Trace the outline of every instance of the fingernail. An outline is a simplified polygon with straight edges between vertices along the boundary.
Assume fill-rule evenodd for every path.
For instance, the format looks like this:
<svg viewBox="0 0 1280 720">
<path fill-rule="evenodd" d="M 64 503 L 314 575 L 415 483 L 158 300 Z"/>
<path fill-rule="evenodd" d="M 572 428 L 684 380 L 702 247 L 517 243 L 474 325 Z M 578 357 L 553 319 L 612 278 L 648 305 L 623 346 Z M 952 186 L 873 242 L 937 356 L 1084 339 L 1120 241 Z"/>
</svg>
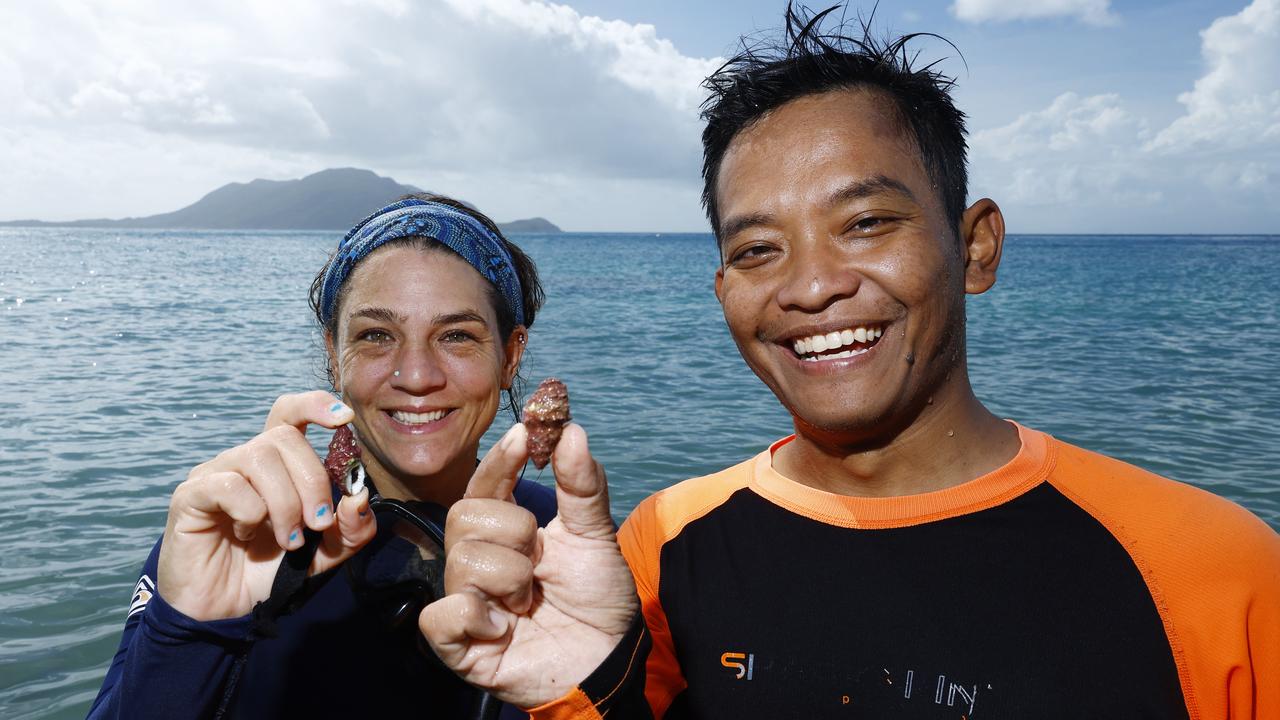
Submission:
<svg viewBox="0 0 1280 720">
<path fill-rule="evenodd" d="M 288 539 L 288 543 L 291 548 L 301 544 L 301 528 L 295 528 L 291 533 Z"/>
<path fill-rule="evenodd" d="M 358 513 L 359 517 L 363 518 L 368 516 L 369 512 L 367 508 L 358 511 Z"/>
<path fill-rule="evenodd" d="M 340 402 L 337 402 L 330 406 L 329 411 L 334 415 L 341 414 L 349 409 L 345 404 Z"/>
<path fill-rule="evenodd" d="M 328 503 L 323 503 L 316 507 L 315 516 L 317 518 L 321 518 L 327 515 L 330 508 Z"/>
<path fill-rule="evenodd" d="M 490 609 L 488 612 L 489 619 L 493 626 L 497 630 L 505 630 L 506 624 L 506 618 L 501 612 L 496 609 Z"/>
</svg>

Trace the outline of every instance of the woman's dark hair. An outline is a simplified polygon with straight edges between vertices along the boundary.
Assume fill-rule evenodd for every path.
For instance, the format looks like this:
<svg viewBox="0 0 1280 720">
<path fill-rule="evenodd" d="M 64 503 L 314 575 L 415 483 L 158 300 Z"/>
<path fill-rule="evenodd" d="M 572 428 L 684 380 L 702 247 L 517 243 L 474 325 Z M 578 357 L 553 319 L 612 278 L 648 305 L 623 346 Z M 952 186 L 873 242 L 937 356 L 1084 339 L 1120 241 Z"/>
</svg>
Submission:
<svg viewBox="0 0 1280 720">
<path fill-rule="evenodd" d="M 524 318 L 519 320 L 495 284 L 487 280 L 489 299 L 497 317 L 499 333 L 504 342 L 518 325 L 531 326 L 544 301 L 544 294 L 535 264 L 529 256 L 507 238 L 490 218 L 473 207 L 450 197 L 431 193 L 414 193 L 400 197 L 396 200 L 416 199 L 450 206 L 474 218 L 501 240 L 511 257 L 521 288 Z M 327 269 L 337 254 L 336 249 L 311 283 L 309 302 L 318 323 L 324 333 L 336 338 L 338 313 L 334 312 L 326 325 L 321 310 L 321 293 Z M 438 249 L 451 252 L 447 247 L 431 238 L 414 236 L 390 241 L 384 246 L 405 245 L 426 249 Z M 517 409 L 516 389 L 522 381 L 517 372 L 516 382 L 508 393 L 508 399 L 513 410 Z M 333 385 L 333 370 L 326 353 L 325 369 L 327 380 Z M 338 292 L 334 307 L 340 307 L 346 293 L 345 282 Z"/>
<path fill-rule="evenodd" d="M 871 33 L 872 17 L 854 24 L 843 21 L 830 31 L 821 28 L 824 19 L 841 6 L 835 6 L 815 14 L 807 8 L 788 4 L 785 14 L 785 38 L 780 41 L 765 41 L 743 36 L 740 51 L 702 83 L 711 94 L 702 106 L 702 117 L 707 123 L 702 136 L 704 152 L 702 200 L 714 232 L 720 236 L 720 218 L 715 189 L 722 159 L 735 136 L 774 109 L 801 97 L 842 89 L 868 88 L 880 91 L 893 102 L 905 130 L 909 127 L 927 174 L 939 190 L 949 224 L 957 230 L 966 204 L 967 185 L 965 115 L 954 106 L 950 93 L 954 80 L 933 69 L 937 62 L 914 68 L 919 53 L 909 55 L 907 45 L 916 38 L 931 37 L 950 42 L 931 33 L 915 33 L 892 39 L 877 40 Z"/>
</svg>

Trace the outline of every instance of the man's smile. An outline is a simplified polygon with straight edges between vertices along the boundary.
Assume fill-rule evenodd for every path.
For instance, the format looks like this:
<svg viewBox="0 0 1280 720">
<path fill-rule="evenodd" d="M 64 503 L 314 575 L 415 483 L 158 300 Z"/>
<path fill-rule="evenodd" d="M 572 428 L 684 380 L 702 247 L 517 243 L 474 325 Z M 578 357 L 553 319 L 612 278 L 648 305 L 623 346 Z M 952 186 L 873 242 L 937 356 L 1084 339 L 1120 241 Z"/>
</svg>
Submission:
<svg viewBox="0 0 1280 720">
<path fill-rule="evenodd" d="M 876 322 L 860 324 L 824 332 L 801 331 L 805 334 L 791 336 L 789 343 L 795 355 L 805 362 L 813 362 L 848 358 L 866 353 L 875 345 L 883 334 L 885 323 Z"/>
</svg>

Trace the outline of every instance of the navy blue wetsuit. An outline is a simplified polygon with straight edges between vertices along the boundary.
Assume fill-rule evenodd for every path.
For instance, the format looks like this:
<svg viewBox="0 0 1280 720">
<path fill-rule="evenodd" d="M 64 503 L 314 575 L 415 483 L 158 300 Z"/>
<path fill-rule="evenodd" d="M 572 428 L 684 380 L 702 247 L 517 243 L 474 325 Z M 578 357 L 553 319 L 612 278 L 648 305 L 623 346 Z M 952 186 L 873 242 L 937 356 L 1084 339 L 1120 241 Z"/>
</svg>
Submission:
<svg viewBox="0 0 1280 720">
<path fill-rule="evenodd" d="M 345 572 L 335 571 L 300 609 L 279 619 L 278 636 L 250 641 L 251 616 L 199 623 L 174 609 L 154 590 L 159 551 L 158 541 L 143 567 L 120 644 L 88 717 L 94 720 L 105 718 L 200 718 L 214 716 L 223 698 L 228 678 L 239 656 L 247 653 L 227 718 L 340 718 L 375 717 L 412 708 L 416 717 L 458 718 L 468 716 L 476 702 L 476 692 L 422 651 L 415 617 L 405 627 L 391 629 L 383 618 L 359 606 Z M 555 490 L 522 479 L 513 492 L 517 503 L 534 513 L 541 527 L 556 516 Z M 514 708 L 503 707 L 503 719 L 527 717 Z M 437 508 L 442 527 L 444 511 Z"/>
</svg>

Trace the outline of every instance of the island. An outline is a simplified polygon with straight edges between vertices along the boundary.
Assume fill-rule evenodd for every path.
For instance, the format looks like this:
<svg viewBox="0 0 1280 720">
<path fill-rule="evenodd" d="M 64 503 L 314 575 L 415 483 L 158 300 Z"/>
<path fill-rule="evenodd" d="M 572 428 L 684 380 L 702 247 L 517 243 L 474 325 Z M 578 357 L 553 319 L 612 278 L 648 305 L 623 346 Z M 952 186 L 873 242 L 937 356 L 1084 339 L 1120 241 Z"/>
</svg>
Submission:
<svg viewBox="0 0 1280 720">
<path fill-rule="evenodd" d="M 299 179 L 280 181 L 257 179 L 247 183 L 230 183 L 210 192 L 193 204 L 172 212 L 144 217 L 116 219 L 89 219 L 60 222 L 21 220 L 0 222 L 0 226 L 30 226 L 153 229 L 278 230 L 348 230 L 375 209 L 407 194 L 421 192 L 420 188 L 399 183 L 368 170 L 353 168 L 336 168 L 321 171 Z M 534 217 L 497 224 L 504 233 L 560 233 L 560 228 L 544 218 Z"/>
</svg>

